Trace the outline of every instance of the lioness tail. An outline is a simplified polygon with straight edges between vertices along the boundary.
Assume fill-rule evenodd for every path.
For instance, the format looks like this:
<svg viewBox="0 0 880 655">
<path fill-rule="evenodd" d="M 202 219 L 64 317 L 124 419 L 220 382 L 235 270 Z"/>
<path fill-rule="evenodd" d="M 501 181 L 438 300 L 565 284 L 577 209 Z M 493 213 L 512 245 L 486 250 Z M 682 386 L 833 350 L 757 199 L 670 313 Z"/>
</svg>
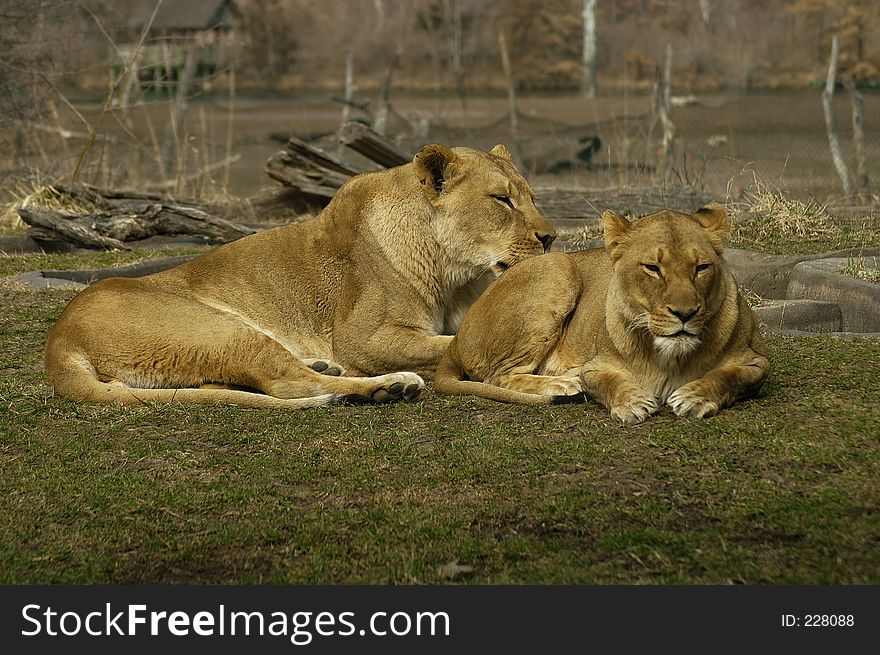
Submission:
<svg viewBox="0 0 880 655">
<path fill-rule="evenodd" d="M 554 397 L 517 391 L 481 382 L 463 380 L 464 372 L 460 364 L 452 359 L 447 352 L 438 367 L 433 380 L 434 390 L 438 393 L 448 395 L 472 395 L 500 402 L 534 405 L 550 404 L 554 402 Z"/>
</svg>

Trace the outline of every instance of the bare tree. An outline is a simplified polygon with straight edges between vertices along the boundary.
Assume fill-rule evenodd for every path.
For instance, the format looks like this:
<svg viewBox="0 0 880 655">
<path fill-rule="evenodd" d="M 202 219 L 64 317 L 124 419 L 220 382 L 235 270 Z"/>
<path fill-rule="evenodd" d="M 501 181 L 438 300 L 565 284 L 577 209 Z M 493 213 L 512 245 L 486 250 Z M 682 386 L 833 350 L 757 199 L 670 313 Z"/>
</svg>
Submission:
<svg viewBox="0 0 880 655">
<path fill-rule="evenodd" d="M 389 59 L 380 79 L 378 101 L 373 123 L 373 128 L 377 134 L 384 135 L 386 131 L 387 119 L 390 106 L 390 97 L 393 75 L 402 54 L 402 46 L 399 41 L 396 49 Z"/>
<path fill-rule="evenodd" d="M 463 33 L 461 0 L 443 0 L 443 16 L 450 59 L 454 80 L 455 89 L 463 108 L 465 108 L 465 100 L 463 54 Z"/>
<path fill-rule="evenodd" d="M 581 93 L 587 97 L 594 97 L 597 91 L 596 76 L 596 20 L 595 16 L 596 0 L 583 0 L 583 9 L 582 13 L 583 25 L 582 68 Z"/>
<path fill-rule="evenodd" d="M 853 190 L 852 177 L 842 155 L 834 117 L 832 104 L 834 91 L 836 85 L 839 47 L 836 34 L 832 39 L 830 59 L 825 88 L 822 94 L 822 102 L 830 149 L 833 163 L 840 179 L 846 196 L 852 195 Z"/>
<path fill-rule="evenodd" d="M 711 29 L 714 10 L 714 4 L 713 0 L 699 0 L 699 5 L 701 17 L 704 25 L 707 29 Z"/>
<path fill-rule="evenodd" d="M 675 156 L 674 152 L 675 126 L 671 118 L 671 81 L 673 66 L 673 48 L 671 44 L 667 44 L 665 65 L 662 80 L 662 87 L 660 87 L 661 81 L 659 77 L 655 82 L 655 99 L 658 103 L 658 111 L 663 132 L 662 137 L 662 160 L 661 164 L 665 183 L 671 183 L 674 166 Z"/>
<path fill-rule="evenodd" d="M 851 76 L 847 74 L 842 76 L 842 82 L 850 97 L 852 105 L 853 144 L 856 166 L 855 187 L 858 194 L 868 194 L 869 188 L 869 181 L 866 162 L 864 124 L 864 105 L 863 96 L 858 90 Z"/>
<path fill-rule="evenodd" d="M 511 138 L 516 142 L 518 138 L 517 113 L 515 91 L 515 80 L 511 69 L 505 37 L 503 31 L 499 31 L 498 36 L 499 48 L 503 70 L 507 85 L 509 106 Z"/>
<path fill-rule="evenodd" d="M 181 154 L 183 121 L 186 115 L 189 104 L 189 98 L 199 54 L 199 50 L 194 37 L 189 36 L 186 43 L 183 67 L 177 79 L 175 98 L 166 127 L 162 149 L 162 157 L 167 170 L 171 170 L 171 164 L 175 161 L 177 162 L 178 174 L 182 173 Z"/>
</svg>

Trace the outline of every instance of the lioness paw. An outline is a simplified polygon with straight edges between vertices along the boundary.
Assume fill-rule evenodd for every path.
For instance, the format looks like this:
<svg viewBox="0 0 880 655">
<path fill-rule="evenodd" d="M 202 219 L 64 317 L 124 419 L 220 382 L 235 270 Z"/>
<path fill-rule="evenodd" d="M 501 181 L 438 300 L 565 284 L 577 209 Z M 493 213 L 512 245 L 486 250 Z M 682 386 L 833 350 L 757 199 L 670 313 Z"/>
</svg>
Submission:
<svg viewBox="0 0 880 655">
<path fill-rule="evenodd" d="M 366 394 L 347 394 L 342 401 L 352 404 L 375 403 L 388 403 L 402 400 L 411 401 L 417 399 L 425 387 L 425 382 L 419 375 L 409 372 L 401 372 L 369 378 L 370 382 L 374 383 L 374 387 Z"/>
<path fill-rule="evenodd" d="M 654 397 L 644 392 L 633 393 L 625 402 L 611 407 L 611 415 L 626 424 L 635 424 L 643 421 L 658 410 L 658 405 Z"/>
<path fill-rule="evenodd" d="M 679 416 L 705 418 L 715 415 L 719 409 L 719 404 L 702 396 L 697 390 L 689 385 L 684 385 L 670 395 L 667 402 L 675 414 Z"/>
<path fill-rule="evenodd" d="M 315 371 L 322 374 L 337 377 L 345 376 L 345 369 L 340 365 L 330 360 L 306 358 L 308 359 L 303 359 L 303 362 Z"/>
</svg>

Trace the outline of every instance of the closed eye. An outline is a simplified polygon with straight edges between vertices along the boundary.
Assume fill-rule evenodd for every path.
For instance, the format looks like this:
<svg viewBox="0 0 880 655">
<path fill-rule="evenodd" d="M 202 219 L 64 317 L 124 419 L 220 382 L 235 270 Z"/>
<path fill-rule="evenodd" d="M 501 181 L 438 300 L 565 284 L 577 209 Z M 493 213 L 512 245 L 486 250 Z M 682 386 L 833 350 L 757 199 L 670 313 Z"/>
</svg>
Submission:
<svg viewBox="0 0 880 655">
<path fill-rule="evenodd" d="M 505 195 L 500 195 L 492 194 L 491 197 L 497 201 L 508 206 L 509 208 L 513 209 L 513 205 L 510 198 Z"/>
<path fill-rule="evenodd" d="M 645 263 L 640 264 L 648 271 L 655 274 L 660 274 L 660 267 L 654 264 Z"/>
</svg>

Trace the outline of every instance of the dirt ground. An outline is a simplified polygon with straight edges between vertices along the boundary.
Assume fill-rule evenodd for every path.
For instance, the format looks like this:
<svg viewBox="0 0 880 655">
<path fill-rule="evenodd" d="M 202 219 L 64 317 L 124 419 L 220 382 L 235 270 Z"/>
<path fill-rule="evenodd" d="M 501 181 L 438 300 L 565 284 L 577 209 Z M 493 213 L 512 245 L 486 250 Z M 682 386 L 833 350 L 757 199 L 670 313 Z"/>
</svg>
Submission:
<svg viewBox="0 0 880 655">
<path fill-rule="evenodd" d="M 509 144 L 536 185 L 584 189 L 658 184 L 659 121 L 652 121 L 650 96 L 638 94 L 588 100 L 572 95 L 526 96 L 518 99 L 518 139 L 511 137 L 507 97 L 393 96 L 389 130 L 406 150 L 414 151 L 426 142 L 489 147 L 498 141 Z M 818 90 L 800 92 L 686 96 L 672 111 L 677 134 L 675 182 L 688 184 L 721 198 L 738 196 L 757 176 L 793 194 L 826 201 L 841 196 L 840 184 L 831 163 Z M 229 165 L 228 192 L 243 197 L 274 183 L 262 171 L 267 157 L 282 146 L 281 138 L 293 134 L 310 140 L 334 132 L 340 125 L 342 105 L 326 94 L 283 97 L 199 97 L 192 102 L 179 140 L 182 166 L 186 176 L 212 164 L 211 189 L 227 185 L 225 167 L 218 165 L 229 153 L 235 160 Z M 100 132 L 116 142 L 99 142 L 90 155 L 85 180 L 101 184 L 151 185 L 159 179 L 155 164 L 156 143 L 161 140 L 170 113 L 167 103 L 158 101 L 135 107 L 130 111 L 131 128 L 124 128 L 120 109 L 112 109 Z M 69 177 L 84 141 L 75 137 L 63 140 L 44 132 L 28 141 L 29 156 L 2 166 L 10 173 L 29 165 L 47 179 Z M 865 91 L 865 134 L 869 175 L 880 167 L 880 93 Z M 602 142 L 589 167 L 579 164 L 563 174 L 546 174 L 547 168 L 560 161 L 571 161 L 579 147 L 578 138 L 597 135 Z M 845 155 L 851 159 L 851 113 L 849 99 L 842 92 L 836 96 L 835 111 Z M 100 103 L 79 103 L 78 110 L 94 126 L 100 112 Z M 61 127 L 83 133 L 84 125 L 69 112 L 60 116 Z M 354 109 L 351 118 L 365 118 L 364 112 Z M 333 149 L 332 137 L 319 142 Z M 232 139 L 227 142 L 230 120 Z"/>
</svg>

